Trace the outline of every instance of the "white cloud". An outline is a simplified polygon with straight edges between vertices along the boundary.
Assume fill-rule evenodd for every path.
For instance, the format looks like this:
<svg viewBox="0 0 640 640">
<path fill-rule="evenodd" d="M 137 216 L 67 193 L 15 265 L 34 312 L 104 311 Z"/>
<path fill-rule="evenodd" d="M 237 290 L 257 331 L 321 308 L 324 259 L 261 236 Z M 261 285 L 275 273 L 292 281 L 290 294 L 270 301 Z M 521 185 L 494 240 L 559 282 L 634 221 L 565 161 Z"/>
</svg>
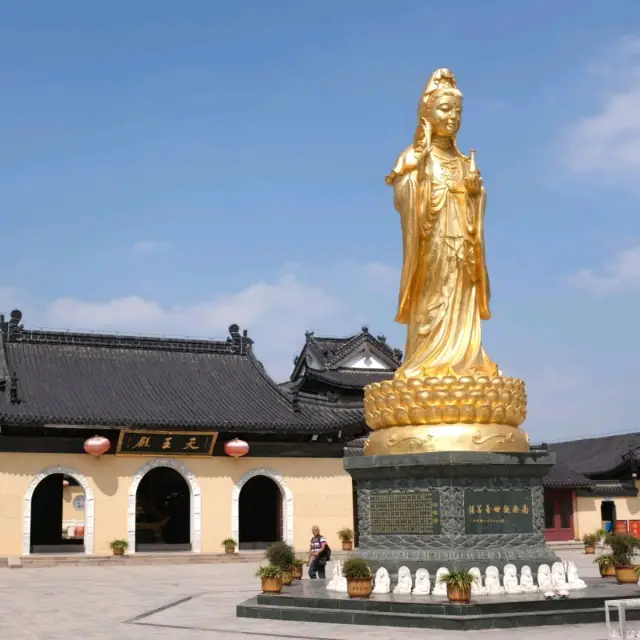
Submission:
<svg viewBox="0 0 640 640">
<path fill-rule="evenodd" d="M 618 253 L 610 263 L 605 266 L 601 274 L 595 273 L 590 269 L 581 270 L 571 278 L 572 285 L 596 295 L 607 295 L 626 292 L 640 289 L 640 245 Z"/>
<path fill-rule="evenodd" d="M 299 349 L 304 338 L 304 331 L 322 321 L 335 315 L 340 309 L 338 302 L 319 287 L 302 283 L 292 275 L 285 275 L 273 283 L 257 282 L 236 293 L 220 295 L 211 300 L 180 307 L 166 307 L 154 301 L 134 296 L 128 296 L 105 301 L 92 302 L 70 298 L 58 299 L 46 308 L 43 318 L 46 326 L 78 330 L 107 331 L 204 337 L 225 337 L 229 326 L 236 323 L 243 329 L 248 329 L 256 344 L 255 350 L 258 357 L 263 359 L 271 374 L 278 378 L 286 377 L 290 373 L 292 355 Z M 352 327 L 345 327 L 345 332 L 349 332 Z"/>
<path fill-rule="evenodd" d="M 625 180 L 640 168 L 640 39 L 631 36 L 620 39 L 597 65 L 591 67 L 592 80 L 599 94 L 592 99 L 600 105 L 596 112 L 582 118 L 569 128 L 563 140 L 563 155 L 566 166 L 570 172 L 580 175 L 597 175 L 602 178 Z"/>
<path fill-rule="evenodd" d="M 171 246 L 168 242 L 159 242 L 146 240 L 144 241 L 139 241 L 134 244 L 132 248 L 133 253 L 141 255 L 145 255 L 155 253 L 157 253 L 168 250 Z"/>
</svg>

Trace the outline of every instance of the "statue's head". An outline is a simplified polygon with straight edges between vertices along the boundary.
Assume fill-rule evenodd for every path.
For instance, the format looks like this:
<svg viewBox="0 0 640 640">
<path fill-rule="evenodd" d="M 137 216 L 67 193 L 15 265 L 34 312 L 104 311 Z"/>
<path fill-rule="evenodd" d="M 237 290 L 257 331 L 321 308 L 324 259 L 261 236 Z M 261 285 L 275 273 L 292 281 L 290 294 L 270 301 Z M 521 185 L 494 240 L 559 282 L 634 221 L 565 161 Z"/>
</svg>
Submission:
<svg viewBox="0 0 640 640">
<path fill-rule="evenodd" d="M 419 122 L 414 144 L 419 147 L 428 147 L 432 136 L 455 138 L 460 128 L 462 111 L 462 94 L 458 88 L 455 76 L 451 70 L 443 68 L 435 71 L 429 80 L 421 96 L 418 111 Z"/>
</svg>

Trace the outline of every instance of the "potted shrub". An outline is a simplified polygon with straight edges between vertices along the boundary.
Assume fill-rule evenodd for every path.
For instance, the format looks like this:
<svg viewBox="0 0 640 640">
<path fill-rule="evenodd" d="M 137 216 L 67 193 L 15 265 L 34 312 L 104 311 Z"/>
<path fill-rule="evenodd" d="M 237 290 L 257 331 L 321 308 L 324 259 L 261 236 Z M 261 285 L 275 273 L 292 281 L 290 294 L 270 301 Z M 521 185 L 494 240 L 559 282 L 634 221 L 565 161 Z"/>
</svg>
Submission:
<svg viewBox="0 0 640 640">
<path fill-rule="evenodd" d="M 342 543 L 342 549 L 345 551 L 351 551 L 353 547 L 353 540 L 354 534 L 352 529 L 348 528 L 341 528 L 337 533 L 338 536 Z"/>
<path fill-rule="evenodd" d="M 277 566 L 271 564 L 266 566 L 260 566 L 256 572 L 256 576 L 260 578 L 262 583 L 262 589 L 263 593 L 280 593 L 282 590 L 282 582 L 281 578 L 282 574 L 281 569 Z"/>
<path fill-rule="evenodd" d="M 612 554 L 602 554 L 595 559 L 594 563 L 598 564 L 599 569 L 601 577 L 615 577 L 616 573 L 614 559 Z"/>
<path fill-rule="evenodd" d="M 636 584 L 638 580 L 632 561 L 634 553 L 640 546 L 640 540 L 627 533 L 614 533 L 607 536 L 606 541 L 611 550 L 616 573 L 616 578 L 619 584 Z"/>
<path fill-rule="evenodd" d="M 347 580 L 347 591 L 350 598 L 370 598 L 373 588 L 373 582 L 372 573 L 370 568 L 363 558 L 355 557 L 350 557 L 344 562 L 343 569 L 343 575 Z"/>
<path fill-rule="evenodd" d="M 128 541 L 123 539 L 116 539 L 109 543 L 109 545 L 112 551 L 114 556 L 123 556 L 128 547 Z"/>
<path fill-rule="evenodd" d="M 237 542 L 232 538 L 227 538 L 222 542 L 221 546 L 223 546 L 226 554 L 234 554 L 237 546 Z"/>
<path fill-rule="evenodd" d="M 295 556 L 293 548 L 284 542 L 278 542 L 271 545 L 267 548 L 265 556 L 271 565 L 279 567 L 281 574 L 282 585 L 287 586 L 291 584 L 293 580 L 293 568 L 295 564 Z"/>
<path fill-rule="evenodd" d="M 302 559 L 294 558 L 293 569 L 292 573 L 294 580 L 298 579 L 302 579 L 303 572 L 303 568 L 305 563 Z"/>
<path fill-rule="evenodd" d="M 471 588 L 475 578 L 469 571 L 465 570 L 455 571 L 441 577 L 440 581 L 446 584 L 447 592 L 447 596 L 450 602 L 465 603 L 469 603 L 471 596 Z"/>
<path fill-rule="evenodd" d="M 583 537 L 583 541 L 585 550 L 585 554 L 595 554 L 595 548 L 597 541 L 598 543 L 599 538 L 598 534 L 585 534 Z"/>
</svg>

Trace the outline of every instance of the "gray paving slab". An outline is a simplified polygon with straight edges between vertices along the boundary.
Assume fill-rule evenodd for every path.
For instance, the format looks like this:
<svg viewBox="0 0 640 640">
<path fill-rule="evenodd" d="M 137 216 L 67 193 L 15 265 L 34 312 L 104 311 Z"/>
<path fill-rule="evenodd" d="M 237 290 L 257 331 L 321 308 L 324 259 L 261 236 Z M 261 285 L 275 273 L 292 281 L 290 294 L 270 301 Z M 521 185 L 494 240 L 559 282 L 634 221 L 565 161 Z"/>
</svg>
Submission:
<svg viewBox="0 0 640 640">
<path fill-rule="evenodd" d="M 257 592 L 257 579 L 253 576 L 256 564 L 186 565 L 67 567 L 13 570 L 0 569 L 0 638 L 39 640 L 148 640 L 201 640 L 265 639 L 340 640 L 363 637 L 373 640 L 412 640 L 426 637 L 424 630 L 268 621 L 235 618 L 235 606 Z M 475 632 L 428 631 L 428 637 L 437 640 L 508 640 L 606 640 L 604 620 L 602 624 Z M 591 558 L 579 552 L 569 551 L 562 556 L 577 562 L 582 576 L 598 576 Z"/>
</svg>

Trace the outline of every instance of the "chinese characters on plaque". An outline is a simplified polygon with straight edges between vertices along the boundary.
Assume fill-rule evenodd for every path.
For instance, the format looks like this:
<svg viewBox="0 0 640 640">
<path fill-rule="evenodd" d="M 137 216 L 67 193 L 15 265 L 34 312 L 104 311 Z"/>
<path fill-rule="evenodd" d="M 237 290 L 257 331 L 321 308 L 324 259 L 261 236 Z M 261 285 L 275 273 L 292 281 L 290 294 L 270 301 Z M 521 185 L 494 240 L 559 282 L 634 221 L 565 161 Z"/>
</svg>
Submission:
<svg viewBox="0 0 640 640">
<path fill-rule="evenodd" d="M 217 437 L 217 433 L 187 432 L 125 431 L 121 432 L 116 453 L 120 454 L 166 456 L 211 456 Z"/>
<path fill-rule="evenodd" d="M 370 534 L 375 535 L 403 534 L 412 535 L 439 535 L 441 531 L 439 493 L 430 491 L 418 491 L 414 493 L 380 493 L 371 495 L 369 507 L 370 519 Z"/>
<path fill-rule="evenodd" d="M 493 491 L 465 490 L 464 495 L 465 523 L 466 534 L 533 533 L 533 525 L 531 492 L 527 490 Z"/>
</svg>

